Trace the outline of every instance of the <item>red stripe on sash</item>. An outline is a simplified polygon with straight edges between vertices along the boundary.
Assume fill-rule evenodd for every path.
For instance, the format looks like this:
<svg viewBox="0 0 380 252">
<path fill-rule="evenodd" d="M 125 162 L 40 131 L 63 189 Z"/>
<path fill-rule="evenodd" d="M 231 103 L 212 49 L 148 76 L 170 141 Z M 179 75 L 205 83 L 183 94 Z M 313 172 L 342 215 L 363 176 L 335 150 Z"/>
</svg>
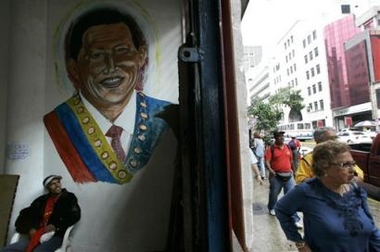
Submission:
<svg viewBox="0 0 380 252">
<path fill-rule="evenodd" d="M 51 138 L 62 160 L 66 166 L 74 181 L 80 183 L 93 182 L 97 181 L 89 171 L 76 150 L 68 135 L 63 126 L 60 122 L 55 112 L 53 111 L 48 114 L 44 116 L 44 120 L 45 126 L 48 131 Z"/>
</svg>

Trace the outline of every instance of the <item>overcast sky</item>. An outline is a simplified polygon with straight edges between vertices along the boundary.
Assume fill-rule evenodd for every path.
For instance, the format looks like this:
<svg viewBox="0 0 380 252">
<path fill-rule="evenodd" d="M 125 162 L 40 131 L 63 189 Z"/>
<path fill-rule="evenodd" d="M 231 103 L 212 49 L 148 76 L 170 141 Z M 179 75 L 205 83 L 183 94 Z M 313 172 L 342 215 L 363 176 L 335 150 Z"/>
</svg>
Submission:
<svg viewBox="0 0 380 252">
<path fill-rule="evenodd" d="M 296 20 L 303 19 L 309 19 L 323 15 L 330 10 L 333 0 L 250 0 L 242 22 L 241 27 L 243 39 L 243 44 L 246 46 L 256 46 L 258 45 L 267 46 L 275 45 L 278 41 Z"/>
</svg>

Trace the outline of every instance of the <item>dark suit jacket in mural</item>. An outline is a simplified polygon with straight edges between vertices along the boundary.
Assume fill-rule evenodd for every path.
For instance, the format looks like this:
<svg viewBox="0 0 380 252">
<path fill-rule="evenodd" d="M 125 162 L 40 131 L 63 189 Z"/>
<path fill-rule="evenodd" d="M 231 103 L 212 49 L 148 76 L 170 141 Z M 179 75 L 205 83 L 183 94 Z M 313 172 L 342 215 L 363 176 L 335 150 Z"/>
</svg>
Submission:
<svg viewBox="0 0 380 252">
<path fill-rule="evenodd" d="M 121 184 L 129 182 L 132 178 L 134 173 L 141 169 L 147 164 L 162 134 L 167 130 L 168 126 L 164 120 L 155 116 L 171 103 L 146 96 L 141 92 L 137 92 L 136 105 L 135 127 L 130 146 L 126 158 L 123 162 L 119 160 L 94 119 L 86 108 L 81 100 L 79 93 L 76 94 L 64 103 L 58 106 L 55 110 L 44 116 L 44 123 L 59 154 L 75 182 L 83 183 L 100 181 Z"/>
</svg>

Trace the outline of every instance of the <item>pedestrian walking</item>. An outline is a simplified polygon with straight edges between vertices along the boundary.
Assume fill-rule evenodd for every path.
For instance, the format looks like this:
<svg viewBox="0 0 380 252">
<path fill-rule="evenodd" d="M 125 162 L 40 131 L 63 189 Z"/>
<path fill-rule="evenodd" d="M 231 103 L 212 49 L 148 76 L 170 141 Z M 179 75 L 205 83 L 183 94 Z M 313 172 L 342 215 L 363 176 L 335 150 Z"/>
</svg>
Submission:
<svg viewBox="0 0 380 252">
<path fill-rule="evenodd" d="M 274 207 L 276 203 L 281 190 L 283 190 L 285 194 L 289 192 L 295 186 L 295 182 L 293 174 L 294 169 L 292 159 L 293 159 L 292 152 L 288 145 L 284 144 L 284 131 L 276 131 L 273 133 L 275 140 L 274 144 L 268 147 L 267 148 L 265 154 L 265 162 L 270 173 L 269 181 L 270 185 L 268 205 L 269 214 L 275 217 Z M 295 213 L 292 217 L 295 224 L 298 228 L 302 228 L 302 225 L 300 221 L 300 217 Z"/>
<path fill-rule="evenodd" d="M 253 143 L 254 147 L 254 153 L 257 159 L 257 165 L 259 169 L 261 178 L 264 180 L 266 179 L 266 170 L 264 162 L 264 154 L 265 148 L 264 141 L 263 141 L 261 133 L 259 131 L 255 131 L 254 134 L 254 139 Z"/>
</svg>

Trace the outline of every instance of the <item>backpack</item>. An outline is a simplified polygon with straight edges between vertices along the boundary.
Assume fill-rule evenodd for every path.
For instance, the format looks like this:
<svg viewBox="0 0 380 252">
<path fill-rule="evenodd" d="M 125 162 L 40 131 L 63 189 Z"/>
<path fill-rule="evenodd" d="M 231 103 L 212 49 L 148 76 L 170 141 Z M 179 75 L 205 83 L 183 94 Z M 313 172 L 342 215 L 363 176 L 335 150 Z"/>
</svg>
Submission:
<svg viewBox="0 0 380 252">
<path fill-rule="evenodd" d="M 250 147 L 254 154 L 256 155 L 256 152 L 257 144 L 255 140 L 256 139 L 252 139 L 250 145 Z"/>
<path fill-rule="evenodd" d="M 295 140 L 291 140 L 288 144 L 288 146 L 289 146 L 291 150 L 295 150 L 297 148 L 296 143 L 296 141 Z"/>
</svg>

